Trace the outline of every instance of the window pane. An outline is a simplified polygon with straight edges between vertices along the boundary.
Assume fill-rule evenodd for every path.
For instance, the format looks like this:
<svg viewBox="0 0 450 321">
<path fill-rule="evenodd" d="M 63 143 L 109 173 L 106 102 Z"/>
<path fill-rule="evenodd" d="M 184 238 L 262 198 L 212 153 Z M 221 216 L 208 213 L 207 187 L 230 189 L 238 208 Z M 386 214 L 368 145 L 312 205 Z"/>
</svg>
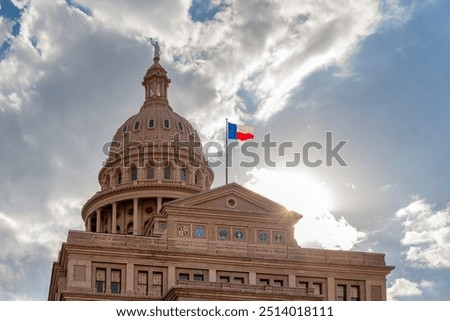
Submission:
<svg viewBox="0 0 450 321">
<path fill-rule="evenodd" d="M 337 300 L 340 301 L 345 301 L 346 299 L 346 289 L 345 285 L 338 285 L 337 288 Z"/>
<path fill-rule="evenodd" d="M 138 173 L 137 168 L 133 167 L 131 170 L 131 180 L 133 181 L 137 180 Z"/>
<path fill-rule="evenodd" d="M 283 286 L 283 280 L 274 280 L 274 286 Z"/>
<path fill-rule="evenodd" d="M 299 282 L 298 284 L 299 288 L 306 289 L 307 289 L 308 285 L 308 283 L 306 282 Z"/>
<path fill-rule="evenodd" d="M 164 179 L 170 179 L 171 177 L 171 173 L 170 166 L 166 166 L 165 168 L 164 166 Z"/>
<path fill-rule="evenodd" d="M 269 285 L 269 280 L 267 279 L 260 279 L 259 282 L 260 285 Z"/>
<path fill-rule="evenodd" d="M 148 282 L 148 272 L 146 271 L 139 271 L 138 274 L 138 284 L 147 284 Z"/>
<path fill-rule="evenodd" d="M 161 272 L 154 272 L 153 275 L 153 295 L 158 296 L 162 296 L 162 292 L 163 288 L 162 284 L 163 284 L 162 276 L 163 276 Z"/>
<path fill-rule="evenodd" d="M 242 277 L 235 277 L 234 279 L 234 283 L 239 284 L 244 284 L 244 278 Z"/>
<path fill-rule="evenodd" d="M 120 283 L 115 282 L 111 282 L 111 293 L 116 294 L 120 294 Z"/>
<path fill-rule="evenodd" d="M 104 293 L 106 288 L 106 269 L 102 269 L 98 268 L 100 269 L 96 269 L 96 280 L 95 285 L 97 293 Z"/>
<path fill-rule="evenodd" d="M 111 293 L 117 294 L 120 293 L 121 287 L 121 270 L 111 270 Z"/>
<path fill-rule="evenodd" d="M 147 179 L 153 179 L 154 177 L 154 170 L 152 166 L 148 166 L 147 169 Z"/>
<path fill-rule="evenodd" d="M 360 299 L 359 290 L 359 286 L 351 286 L 350 291 L 351 289 L 351 300 L 354 301 L 359 301 Z"/>
<path fill-rule="evenodd" d="M 320 283 L 313 283 L 314 293 L 314 294 L 321 295 L 322 293 L 322 284 Z"/>
<path fill-rule="evenodd" d="M 111 273 L 111 278 L 112 282 L 120 282 L 121 280 L 121 270 L 112 270 Z"/>
<path fill-rule="evenodd" d="M 146 271 L 139 271 L 138 274 L 138 293 L 142 295 L 147 295 L 148 293 L 148 272 Z"/>
<path fill-rule="evenodd" d="M 96 269 L 96 281 L 106 281 L 106 269 Z"/>
<path fill-rule="evenodd" d="M 204 275 L 194 274 L 194 280 L 197 281 L 204 281 Z"/>
<path fill-rule="evenodd" d="M 97 293 L 104 293 L 105 291 L 105 283 L 107 282 L 100 281 L 96 281 L 96 289 Z"/>
<path fill-rule="evenodd" d="M 182 280 L 189 280 L 189 274 L 184 273 L 180 273 L 179 275 L 179 279 Z"/>
<path fill-rule="evenodd" d="M 220 276 L 219 278 L 219 282 L 225 283 L 229 283 L 230 282 L 230 278 L 227 276 Z"/>
</svg>

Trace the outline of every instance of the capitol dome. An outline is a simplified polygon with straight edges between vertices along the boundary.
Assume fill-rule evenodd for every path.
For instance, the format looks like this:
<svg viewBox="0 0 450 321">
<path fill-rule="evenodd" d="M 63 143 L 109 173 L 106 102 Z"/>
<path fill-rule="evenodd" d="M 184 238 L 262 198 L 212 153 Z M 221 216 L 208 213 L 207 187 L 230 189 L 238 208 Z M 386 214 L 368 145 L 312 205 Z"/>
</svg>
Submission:
<svg viewBox="0 0 450 321">
<path fill-rule="evenodd" d="M 158 215 L 164 203 L 210 189 L 214 176 L 213 172 L 204 158 L 198 133 L 186 119 L 174 112 L 168 101 L 168 88 L 171 81 L 167 76 L 167 71 L 159 64 L 159 56 L 155 56 L 153 65 L 147 70 L 142 83 L 145 89 L 145 100 L 139 112 L 128 119 L 119 127 L 112 139 L 108 157 L 99 173 L 98 178 L 101 188 L 83 207 L 82 215 L 87 231 L 139 235 L 148 234 L 151 229 L 152 222 Z"/>
</svg>

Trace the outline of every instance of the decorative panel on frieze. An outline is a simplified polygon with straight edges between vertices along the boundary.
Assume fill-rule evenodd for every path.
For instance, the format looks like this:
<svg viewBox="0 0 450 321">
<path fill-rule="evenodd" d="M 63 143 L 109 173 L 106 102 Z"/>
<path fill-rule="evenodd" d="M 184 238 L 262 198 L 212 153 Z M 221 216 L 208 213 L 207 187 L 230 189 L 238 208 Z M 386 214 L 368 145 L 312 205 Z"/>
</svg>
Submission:
<svg viewBox="0 0 450 321">
<path fill-rule="evenodd" d="M 199 239 L 205 239 L 206 237 L 206 226 L 204 225 L 194 225 L 193 228 L 193 237 Z"/>
<path fill-rule="evenodd" d="M 272 231 L 272 244 L 285 245 L 286 243 L 286 232 L 282 231 Z"/>
<path fill-rule="evenodd" d="M 228 227 L 220 227 L 220 225 L 217 229 L 217 239 L 223 241 L 227 241 L 231 240 L 231 229 Z"/>
<path fill-rule="evenodd" d="M 177 226 L 177 236 L 179 237 L 186 238 L 190 238 L 191 236 L 191 224 L 182 223 L 178 223 Z"/>
<path fill-rule="evenodd" d="M 244 242 L 248 241 L 247 240 L 247 233 L 246 229 L 242 228 L 233 228 L 232 231 L 233 237 L 233 241 Z"/>
</svg>

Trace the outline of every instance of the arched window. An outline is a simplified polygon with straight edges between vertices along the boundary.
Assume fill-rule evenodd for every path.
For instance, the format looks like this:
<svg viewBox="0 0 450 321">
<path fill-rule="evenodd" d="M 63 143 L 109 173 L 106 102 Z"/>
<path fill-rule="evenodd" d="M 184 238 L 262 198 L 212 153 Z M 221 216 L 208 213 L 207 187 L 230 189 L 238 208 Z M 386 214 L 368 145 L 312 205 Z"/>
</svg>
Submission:
<svg viewBox="0 0 450 321">
<path fill-rule="evenodd" d="M 177 126 L 180 131 L 184 131 L 184 128 L 182 123 L 180 121 L 179 123 L 178 121 Z"/>
<path fill-rule="evenodd" d="M 166 165 L 164 168 L 164 179 L 171 179 L 171 170 L 170 165 Z"/>
<path fill-rule="evenodd" d="M 134 131 L 136 131 L 140 129 L 140 121 L 136 121 L 134 124 Z"/>
<path fill-rule="evenodd" d="M 195 185 L 199 185 L 200 179 L 200 175 L 198 170 L 195 174 L 194 181 Z"/>
<path fill-rule="evenodd" d="M 118 171 L 116 175 L 116 181 L 117 185 L 123 184 L 122 183 L 122 172 L 120 171 Z"/>
<path fill-rule="evenodd" d="M 185 180 L 186 182 L 186 170 L 185 168 L 181 168 L 180 171 L 180 181 L 184 182 Z"/>
<path fill-rule="evenodd" d="M 104 188 L 106 188 L 110 187 L 110 178 L 109 174 L 107 174 L 104 179 Z"/>
<path fill-rule="evenodd" d="M 128 223 L 127 228 L 127 233 L 128 235 L 132 235 L 133 233 L 133 222 L 129 222 L 131 223 Z"/>
<path fill-rule="evenodd" d="M 148 127 L 151 128 L 155 128 L 156 124 L 155 119 L 150 119 L 148 123 Z"/>
<path fill-rule="evenodd" d="M 132 167 L 131 172 L 131 181 L 136 181 L 138 177 L 138 172 L 136 167 Z"/>
<path fill-rule="evenodd" d="M 167 129 L 170 128 L 170 123 L 168 119 L 164 119 L 163 122 L 163 128 Z"/>
<path fill-rule="evenodd" d="M 154 179 L 154 169 L 151 165 L 147 165 L 147 179 Z"/>
</svg>

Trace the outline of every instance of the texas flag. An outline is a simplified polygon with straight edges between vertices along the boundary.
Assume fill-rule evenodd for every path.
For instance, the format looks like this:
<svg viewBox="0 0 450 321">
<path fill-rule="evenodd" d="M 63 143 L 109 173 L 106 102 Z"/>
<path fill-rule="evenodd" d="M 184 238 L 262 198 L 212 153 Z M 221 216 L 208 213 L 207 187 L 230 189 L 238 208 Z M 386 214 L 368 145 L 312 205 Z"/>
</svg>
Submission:
<svg viewBox="0 0 450 321">
<path fill-rule="evenodd" d="M 242 141 L 248 140 L 254 138 L 254 127 L 252 126 L 243 125 L 239 125 L 231 123 L 228 123 L 228 139 L 236 139 Z"/>
</svg>

